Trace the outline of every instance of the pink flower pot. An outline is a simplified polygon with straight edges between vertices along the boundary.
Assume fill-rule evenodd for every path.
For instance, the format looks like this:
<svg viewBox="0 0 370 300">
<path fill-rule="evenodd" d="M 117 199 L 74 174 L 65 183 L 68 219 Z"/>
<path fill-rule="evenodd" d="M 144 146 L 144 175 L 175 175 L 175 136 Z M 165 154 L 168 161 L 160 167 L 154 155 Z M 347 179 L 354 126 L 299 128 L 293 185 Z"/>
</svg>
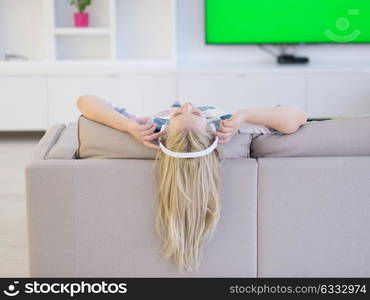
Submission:
<svg viewBox="0 0 370 300">
<path fill-rule="evenodd" d="M 89 19 L 89 14 L 87 13 L 74 13 L 75 28 L 76 27 L 88 27 Z"/>
</svg>

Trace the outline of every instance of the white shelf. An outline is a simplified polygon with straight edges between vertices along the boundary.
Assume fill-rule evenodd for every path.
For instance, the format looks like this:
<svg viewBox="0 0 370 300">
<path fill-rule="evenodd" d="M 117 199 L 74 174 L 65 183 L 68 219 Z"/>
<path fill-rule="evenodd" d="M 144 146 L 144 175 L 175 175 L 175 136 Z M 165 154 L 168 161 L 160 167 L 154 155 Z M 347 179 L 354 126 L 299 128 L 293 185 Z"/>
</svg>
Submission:
<svg viewBox="0 0 370 300">
<path fill-rule="evenodd" d="M 86 10 L 89 14 L 89 27 L 85 28 L 74 27 L 74 13 L 78 12 L 74 6 L 70 6 L 68 0 L 0 0 L 0 60 L 4 60 L 6 53 L 18 54 L 28 58 L 27 62 L 36 61 L 52 62 L 57 61 L 131 61 L 160 61 L 167 60 L 171 63 L 176 57 L 176 39 L 175 0 L 95 0 Z M 21 18 L 10 18 L 11 15 L 16 16 L 28 16 Z"/>
<path fill-rule="evenodd" d="M 356 62 L 357 61 L 350 62 L 336 61 L 338 62 L 313 61 L 306 65 L 280 65 L 273 59 L 257 62 L 221 62 L 216 63 L 208 62 L 200 62 L 202 61 L 195 62 L 179 63 L 177 69 L 179 74 L 214 74 L 212 75 L 221 74 L 237 74 L 241 75 L 253 73 L 285 73 L 289 74 L 294 73 L 315 73 L 350 72 L 370 72 L 370 61 Z"/>
<path fill-rule="evenodd" d="M 109 36 L 105 35 L 59 35 L 55 37 L 56 53 L 56 60 L 107 60 L 111 59 L 110 52 Z"/>
<path fill-rule="evenodd" d="M 0 62 L 0 76 L 37 75 L 45 76 L 54 75 L 82 75 L 86 76 L 105 75 L 136 74 L 176 74 L 176 62 L 167 60 L 140 60 L 114 61 L 105 61 L 89 60 L 79 61 L 66 59 L 62 61 L 46 62 L 38 62 L 34 61 L 30 62 L 14 61 L 8 61 Z"/>
<path fill-rule="evenodd" d="M 364 62 L 313 62 L 307 65 L 298 66 L 294 65 L 287 66 L 277 65 L 274 61 L 270 61 L 250 63 L 230 62 L 226 63 L 214 63 L 204 62 L 184 63 L 178 64 L 176 60 L 162 59 L 157 59 L 153 60 L 147 59 L 138 59 L 111 61 L 91 59 L 80 60 L 68 59 L 52 62 L 38 61 L 0 61 L 0 75 L 42 75 L 65 74 L 96 75 L 116 75 L 129 73 L 132 74 L 156 73 L 161 74 L 175 73 L 181 75 L 213 75 L 234 74 L 240 76 L 259 73 L 264 74 L 309 74 L 313 73 L 317 74 L 322 73 L 370 73 L 370 61 Z"/>
<path fill-rule="evenodd" d="M 108 26 L 108 28 L 95 28 L 91 27 L 87 28 L 70 28 L 67 27 L 63 28 L 55 28 L 54 30 L 54 34 L 61 35 L 102 35 L 111 34 L 111 30 Z"/>
</svg>

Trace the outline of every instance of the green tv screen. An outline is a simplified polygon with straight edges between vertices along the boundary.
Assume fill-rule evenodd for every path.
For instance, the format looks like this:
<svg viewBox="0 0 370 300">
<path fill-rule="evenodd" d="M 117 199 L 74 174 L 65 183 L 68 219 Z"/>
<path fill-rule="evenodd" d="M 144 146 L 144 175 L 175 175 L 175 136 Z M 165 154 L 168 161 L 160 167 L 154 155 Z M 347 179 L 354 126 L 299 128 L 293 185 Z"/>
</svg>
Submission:
<svg viewBox="0 0 370 300">
<path fill-rule="evenodd" d="M 206 43 L 210 44 L 281 43 L 370 43 L 370 0 L 205 0 L 205 25 Z"/>
</svg>

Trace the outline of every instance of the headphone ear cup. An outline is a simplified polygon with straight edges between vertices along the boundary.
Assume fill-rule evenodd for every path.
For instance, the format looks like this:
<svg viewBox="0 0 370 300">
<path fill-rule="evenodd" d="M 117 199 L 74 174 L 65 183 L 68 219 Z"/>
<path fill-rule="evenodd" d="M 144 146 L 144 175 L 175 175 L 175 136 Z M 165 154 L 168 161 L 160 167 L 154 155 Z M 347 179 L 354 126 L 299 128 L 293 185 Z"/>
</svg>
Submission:
<svg viewBox="0 0 370 300">
<path fill-rule="evenodd" d="M 164 123 L 161 127 L 160 131 L 164 131 L 166 129 L 167 125 L 167 123 Z"/>
<path fill-rule="evenodd" d="M 168 123 L 169 122 L 162 124 L 161 128 L 159 132 L 165 131 Z M 167 132 L 164 134 L 159 136 L 158 141 L 161 141 L 163 136 L 167 134 Z"/>
<path fill-rule="evenodd" d="M 207 124 L 207 127 L 210 132 L 211 131 L 216 131 L 216 127 L 214 123 L 210 122 Z"/>
</svg>

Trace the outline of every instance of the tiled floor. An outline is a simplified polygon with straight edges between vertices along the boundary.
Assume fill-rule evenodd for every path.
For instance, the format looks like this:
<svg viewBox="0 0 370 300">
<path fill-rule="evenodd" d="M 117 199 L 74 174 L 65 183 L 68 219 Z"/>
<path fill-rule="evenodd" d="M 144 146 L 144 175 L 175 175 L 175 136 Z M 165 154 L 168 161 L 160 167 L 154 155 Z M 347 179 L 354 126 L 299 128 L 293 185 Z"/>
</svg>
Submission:
<svg viewBox="0 0 370 300">
<path fill-rule="evenodd" d="M 29 277 L 28 264 L 26 216 L 26 210 L 24 192 L 24 168 L 28 160 L 35 148 L 39 140 L 44 133 L 43 132 L 17 133 L 8 133 L 0 132 L 0 277 Z"/>
</svg>

